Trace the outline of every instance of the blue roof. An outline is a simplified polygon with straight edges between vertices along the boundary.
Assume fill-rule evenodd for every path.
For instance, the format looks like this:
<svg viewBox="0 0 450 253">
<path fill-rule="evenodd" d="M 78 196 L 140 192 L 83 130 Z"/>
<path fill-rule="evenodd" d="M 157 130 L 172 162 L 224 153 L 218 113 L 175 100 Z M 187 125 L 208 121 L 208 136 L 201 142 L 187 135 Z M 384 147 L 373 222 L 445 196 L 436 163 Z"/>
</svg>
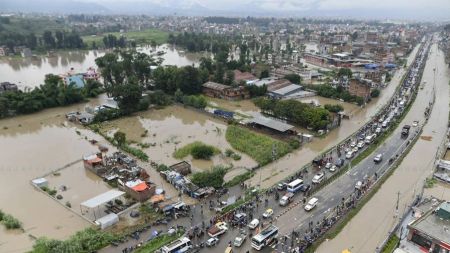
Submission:
<svg viewBox="0 0 450 253">
<path fill-rule="evenodd" d="M 66 83 L 69 85 L 72 83 L 74 83 L 75 86 L 79 88 L 83 88 L 84 86 L 84 82 L 83 75 L 79 74 L 77 75 L 73 75 L 65 78 Z"/>
<path fill-rule="evenodd" d="M 388 63 L 389 64 L 385 64 L 385 68 L 396 68 L 397 65 L 396 64 Z"/>
<path fill-rule="evenodd" d="M 366 64 L 365 67 L 367 69 L 374 69 L 378 68 L 378 64 Z"/>
</svg>

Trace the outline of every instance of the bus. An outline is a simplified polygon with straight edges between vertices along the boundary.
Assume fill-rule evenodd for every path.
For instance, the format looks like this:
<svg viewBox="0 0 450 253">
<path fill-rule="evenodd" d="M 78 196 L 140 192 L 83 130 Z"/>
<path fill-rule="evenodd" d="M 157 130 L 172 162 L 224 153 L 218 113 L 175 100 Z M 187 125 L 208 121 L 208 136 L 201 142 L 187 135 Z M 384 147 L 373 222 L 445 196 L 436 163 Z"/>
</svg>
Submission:
<svg viewBox="0 0 450 253">
<path fill-rule="evenodd" d="M 190 239 L 186 237 L 182 237 L 167 245 L 162 247 L 161 250 L 162 253 L 180 253 L 187 252 L 191 249 L 193 248 L 192 244 Z"/>
<path fill-rule="evenodd" d="M 270 225 L 264 229 L 258 234 L 252 237 L 251 245 L 254 249 L 259 250 L 260 250 L 264 247 L 270 245 L 278 235 L 278 229 L 275 225 Z"/>
<path fill-rule="evenodd" d="M 302 186 L 303 184 L 303 180 L 301 179 L 297 179 L 291 182 L 287 185 L 287 191 L 290 192 L 294 193 L 298 191 Z"/>
</svg>

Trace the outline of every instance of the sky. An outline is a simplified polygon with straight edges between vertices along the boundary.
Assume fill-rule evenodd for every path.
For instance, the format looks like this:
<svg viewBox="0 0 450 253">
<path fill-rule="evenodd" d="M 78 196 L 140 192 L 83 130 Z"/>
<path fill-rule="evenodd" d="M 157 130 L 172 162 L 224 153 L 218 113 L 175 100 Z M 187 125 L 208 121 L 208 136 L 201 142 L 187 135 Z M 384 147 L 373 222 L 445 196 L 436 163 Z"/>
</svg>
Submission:
<svg viewBox="0 0 450 253">
<path fill-rule="evenodd" d="M 169 14 L 173 13 L 191 15 L 257 16 L 322 17 L 333 17 L 393 19 L 428 20 L 450 21 L 450 0 L 0 0 L 0 13 L 3 7 L 10 11 L 28 9 L 32 11 L 38 7 L 39 11 L 48 9 L 49 13 L 57 9 L 66 12 L 79 12 L 86 9 L 86 3 L 92 3 L 90 11 L 95 9 L 111 13 L 134 14 Z"/>
</svg>

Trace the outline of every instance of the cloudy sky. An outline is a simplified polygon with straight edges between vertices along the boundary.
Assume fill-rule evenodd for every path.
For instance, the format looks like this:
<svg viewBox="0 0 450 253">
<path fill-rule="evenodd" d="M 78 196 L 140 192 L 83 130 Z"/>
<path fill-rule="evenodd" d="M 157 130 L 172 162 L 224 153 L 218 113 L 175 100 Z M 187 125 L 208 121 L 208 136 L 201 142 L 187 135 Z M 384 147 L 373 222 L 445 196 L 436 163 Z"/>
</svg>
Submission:
<svg viewBox="0 0 450 253">
<path fill-rule="evenodd" d="M 0 0 L 0 13 L 4 9 L 8 11 L 37 11 L 47 10 L 51 12 L 59 11 L 66 12 L 80 12 L 90 7 L 89 11 L 96 10 L 103 12 L 137 14 L 167 14 L 208 15 L 227 15 L 244 16 L 251 15 L 305 17 L 339 17 L 362 18 L 381 18 L 450 21 L 450 0 Z M 88 5 L 85 3 L 93 3 Z"/>
</svg>

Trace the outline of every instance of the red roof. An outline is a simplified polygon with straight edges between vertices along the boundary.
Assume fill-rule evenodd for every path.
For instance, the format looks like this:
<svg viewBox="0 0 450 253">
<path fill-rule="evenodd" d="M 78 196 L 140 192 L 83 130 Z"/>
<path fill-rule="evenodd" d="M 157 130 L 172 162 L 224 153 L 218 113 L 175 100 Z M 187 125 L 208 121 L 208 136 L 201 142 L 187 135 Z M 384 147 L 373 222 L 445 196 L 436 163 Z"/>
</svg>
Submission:
<svg viewBox="0 0 450 253">
<path fill-rule="evenodd" d="M 143 191 L 147 189 L 148 189 L 148 187 L 146 183 L 145 182 L 141 182 L 143 183 L 138 184 L 131 188 L 133 189 L 133 190 L 138 192 Z"/>
</svg>

